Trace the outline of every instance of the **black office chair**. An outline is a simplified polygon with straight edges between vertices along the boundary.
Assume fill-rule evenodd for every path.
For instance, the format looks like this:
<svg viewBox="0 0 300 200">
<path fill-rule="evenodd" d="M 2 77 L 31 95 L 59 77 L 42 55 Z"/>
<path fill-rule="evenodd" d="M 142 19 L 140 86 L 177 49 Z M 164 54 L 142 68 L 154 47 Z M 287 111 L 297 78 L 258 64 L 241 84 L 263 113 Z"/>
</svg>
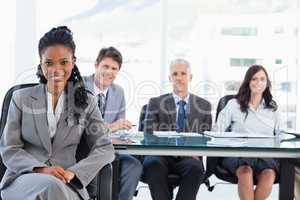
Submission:
<svg viewBox="0 0 300 200">
<path fill-rule="evenodd" d="M 180 176 L 176 174 L 169 174 L 168 177 L 168 183 L 170 187 L 169 189 L 171 194 L 173 194 L 172 191 L 179 185 L 180 181 Z M 144 131 L 144 120 L 146 116 L 147 106 L 147 104 L 145 104 L 142 108 L 140 114 L 139 121 L 139 125 L 138 130 L 140 131 Z M 210 182 L 208 178 L 209 177 L 206 177 L 203 182 L 209 191 L 212 191 L 213 187 L 211 185 L 210 187 Z M 143 158 L 139 157 L 140 160 L 143 160 Z"/>
<path fill-rule="evenodd" d="M 106 166 L 102 168 L 98 174 L 95 179 L 96 184 L 96 188 L 92 188 L 90 185 L 87 187 L 89 194 L 90 195 L 92 199 L 103 200 L 111 200 L 112 198 L 113 187 L 112 180 L 113 172 L 113 168 L 112 164 L 107 164 Z M 6 123 L 9 105 L 12 97 L 13 92 L 20 89 L 30 87 L 37 85 L 36 83 L 31 83 L 33 84 L 23 84 L 17 85 L 9 89 L 5 96 L 3 101 L 2 108 L 0 124 L 0 138 L 2 138 L 2 134 Z M 84 137 L 81 140 L 77 150 L 76 156 L 77 160 L 79 160 L 86 157 L 88 154 L 90 150 L 88 146 Z M 2 158 L 0 158 L 0 181 L 1 181 L 6 170 L 6 168 L 2 161 Z M 0 200 L 2 200 L 1 198 L 0 196 Z"/>
<path fill-rule="evenodd" d="M 141 110 L 139 118 L 139 122 L 138 131 L 144 131 L 144 121 L 146 116 L 147 108 L 147 104 L 143 105 L 143 106 Z"/>
<path fill-rule="evenodd" d="M 222 165 L 223 157 L 207 157 L 206 172 L 206 177 L 208 178 L 213 174 L 218 178 L 224 181 L 235 184 L 238 182 L 238 179 L 235 174 L 233 174 L 225 168 Z M 226 95 L 219 100 L 216 112 L 216 116 L 215 121 L 217 121 L 220 111 L 227 105 L 228 101 L 236 97 L 236 95 Z M 279 175 L 277 174 L 276 176 L 275 183 L 278 183 L 279 181 Z M 227 127 L 226 131 L 231 131 L 231 126 L 230 126 L 228 127 Z M 214 190 L 214 186 L 212 186 L 210 191 Z"/>
<path fill-rule="evenodd" d="M 223 158 L 221 157 L 207 157 L 206 166 L 206 177 L 208 178 L 213 174 L 215 174 L 216 177 L 227 182 L 233 183 L 237 183 L 237 177 L 231 173 L 226 169 L 222 166 L 222 162 Z M 236 95 L 226 95 L 220 99 L 217 106 L 215 122 L 217 121 L 220 111 L 227 105 L 228 101 L 236 97 L 234 96 Z M 226 131 L 231 131 L 231 126 L 227 127 Z M 213 187 L 212 186 L 211 191 L 215 188 Z"/>
<path fill-rule="evenodd" d="M 168 180 L 169 190 L 171 194 L 173 194 L 173 190 L 178 186 L 179 186 L 180 180 L 180 176 L 176 174 L 169 174 L 168 176 Z M 140 114 L 139 120 L 139 124 L 138 131 L 144 131 L 144 122 L 146 115 L 147 108 L 147 104 L 145 104 L 142 108 Z M 143 158 L 139 157 L 140 160 L 143 160 Z"/>
</svg>

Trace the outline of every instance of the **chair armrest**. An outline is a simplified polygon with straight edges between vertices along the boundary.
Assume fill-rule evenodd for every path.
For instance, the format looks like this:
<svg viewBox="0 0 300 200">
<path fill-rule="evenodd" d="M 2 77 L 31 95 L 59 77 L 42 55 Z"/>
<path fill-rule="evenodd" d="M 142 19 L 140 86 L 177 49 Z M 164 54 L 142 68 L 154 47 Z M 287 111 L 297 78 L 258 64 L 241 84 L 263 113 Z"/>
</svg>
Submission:
<svg viewBox="0 0 300 200">
<path fill-rule="evenodd" d="M 97 200 L 118 200 L 119 198 L 120 177 L 120 168 L 121 166 L 119 156 L 120 155 L 116 154 L 115 160 L 111 163 L 108 164 L 101 169 L 96 178 L 97 186 L 97 191 L 96 196 Z"/>
<path fill-rule="evenodd" d="M 112 184 L 113 170 L 112 163 L 108 163 L 110 164 L 105 165 L 99 172 L 96 177 L 97 187 L 97 192 L 96 196 L 97 200 L 112 200 Z"/>
<path fill-rule="evenodd" d="M 293 165 L 297 167 L 300 167 L 300 159 L 298 158 L 292 158 L 287 160 Z"/>
<path fill-rule="evenodd" d="M 120 184 L 120 176 L 121 168 L 121 164 L 119 156 L 119 154 L 117 154 L 115 155 L 115 159 L 112 163 L 113 176 L 112 177 L 112 200 L 119 200 Z"/>
</svg>

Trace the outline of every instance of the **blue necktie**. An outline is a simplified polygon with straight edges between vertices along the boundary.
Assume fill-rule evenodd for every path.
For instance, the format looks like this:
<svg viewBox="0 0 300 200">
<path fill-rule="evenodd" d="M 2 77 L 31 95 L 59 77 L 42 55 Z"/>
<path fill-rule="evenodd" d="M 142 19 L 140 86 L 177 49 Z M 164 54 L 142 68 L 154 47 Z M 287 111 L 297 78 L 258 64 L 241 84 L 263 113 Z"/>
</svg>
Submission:
<svg viewBox="0 0 300 200">
<path fill-rule="evenodd" d="M 178 103 L 179 107 L 178 112 L 177 124 L 175 125 L 177 125 L 176 130 L 178 132 L 182 132 L 184 131 L 185 121 L 185 110 L 184 105 L 185 107 L 186 102 L 182 100 L 181 99 Z"/>
</svg>

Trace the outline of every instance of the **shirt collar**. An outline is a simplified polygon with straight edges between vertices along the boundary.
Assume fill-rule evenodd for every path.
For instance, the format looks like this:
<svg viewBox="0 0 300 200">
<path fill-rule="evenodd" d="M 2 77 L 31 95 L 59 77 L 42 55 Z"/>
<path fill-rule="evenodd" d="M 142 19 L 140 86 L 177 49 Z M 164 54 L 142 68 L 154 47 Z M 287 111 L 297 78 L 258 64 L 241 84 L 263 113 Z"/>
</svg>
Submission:
<svg viewBox="0 0 300 200">
<path fill-rule="evenodd" d="M 175 101 L 176 106 L 177 105 L 179 101 L 183 100 L 187 105 L 189 101 L 189 97 L 190 95 L 188 92 L 188 95 L 183 99 L 173 92 L 172 94 Z"/>
<path fill-rule="evenodd" d="M 105 95 L 103 96 L 106 97 L 108 92 L 109 87 L 107 88 L 103 91 L 98 88 L 94 82 L 94 95 L 96 96 L 101 93 Z"/>
</svg>

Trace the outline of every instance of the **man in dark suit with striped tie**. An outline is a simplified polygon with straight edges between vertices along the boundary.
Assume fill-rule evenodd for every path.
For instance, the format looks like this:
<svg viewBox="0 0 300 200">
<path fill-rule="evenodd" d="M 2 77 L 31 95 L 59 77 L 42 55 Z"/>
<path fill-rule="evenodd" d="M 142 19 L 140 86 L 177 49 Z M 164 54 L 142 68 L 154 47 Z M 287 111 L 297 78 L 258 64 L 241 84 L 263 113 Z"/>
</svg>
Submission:
<svg viewBox="0 0 300 200">
<path fill-rule="evenodd" d="M 210 130 L 212 121 L 211 112 L 211 106 L 209 102 L 193 94 L 189 93 L 188 86 L 192 78 L 190 65 L 185 59 L 177 59 L 171 62 L 169 78 L 174 92 L 150 99 L 147 109 L 146 116 L 144 123 L 144 131 L 150 133 L 153 131 L 166 131 L 189 132 L 202 132 L 206 130 Z M 149 186 L 153 200 L 171 200 L 172 195 L 168 184 L 167 177 L 169 173 L 174 173 L 180 175 L 180 182 L 176 200 L 195 200 L 200 185 L 203 181 L 204 177 L 204 169 L 201 157 L 194 157 L 156 156 L 146 156 L 143 164 L 144 166 L 144 179 L 149 185 Z"/>
</svg>

